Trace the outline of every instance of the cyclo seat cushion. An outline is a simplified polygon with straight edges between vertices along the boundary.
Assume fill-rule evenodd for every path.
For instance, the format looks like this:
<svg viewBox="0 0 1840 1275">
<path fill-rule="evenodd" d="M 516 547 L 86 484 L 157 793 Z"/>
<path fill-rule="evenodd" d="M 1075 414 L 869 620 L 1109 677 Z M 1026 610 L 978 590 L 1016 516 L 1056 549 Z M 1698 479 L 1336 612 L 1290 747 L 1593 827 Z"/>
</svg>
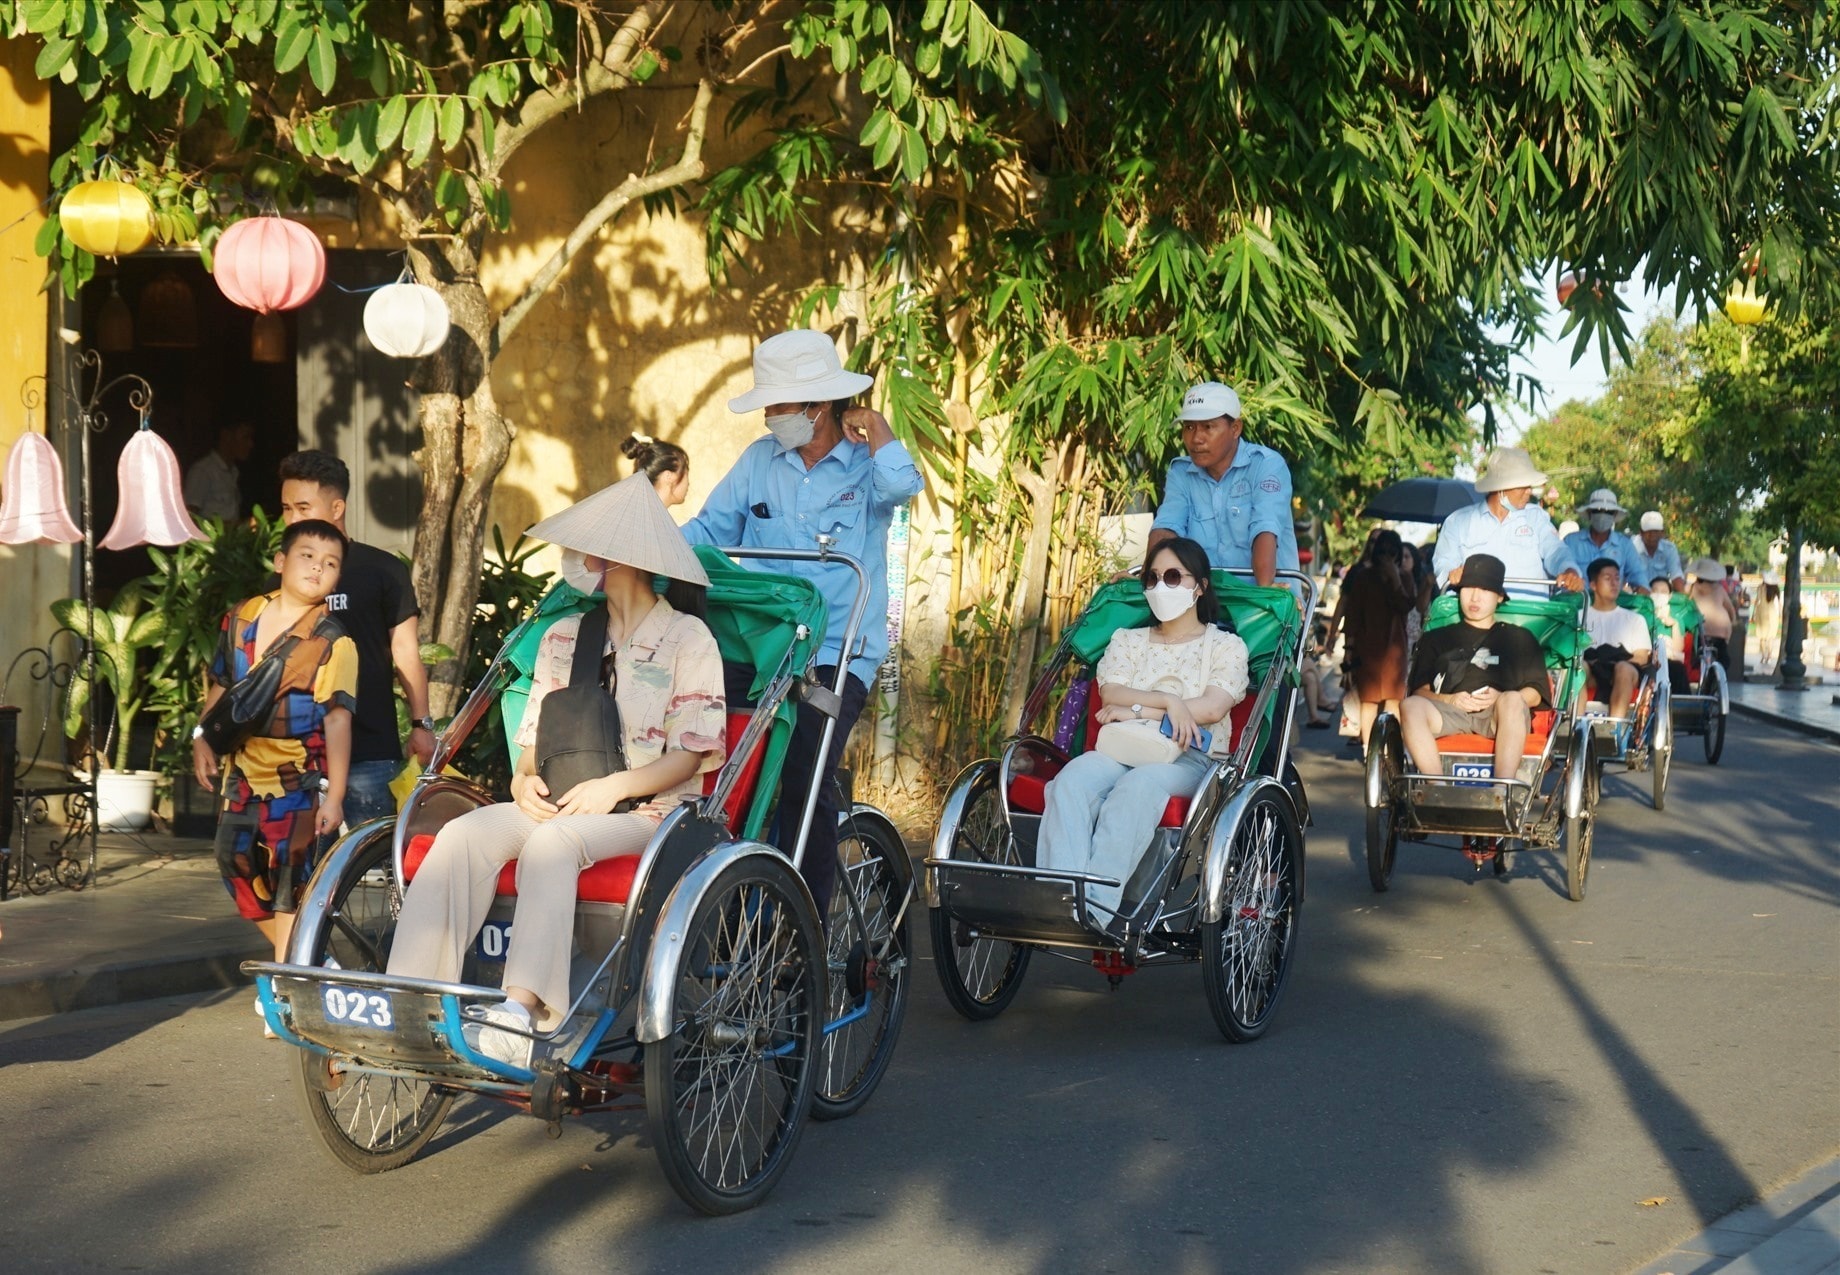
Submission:
<svg viewBox="0 0 1840 1275">
<path fill-rule="evenodd" d="M 578 878 L 577 901 L 625 905 L 628 901 L 640 859 L 639 854 L 617 856 L 598 861 L 582 871 Z M 737 829 L 750 801 L 764 758 L 765 746 L 757 746 L 745 761 L 740 778 L 723 810 L 731 831 Z M 405 879 L 411 883 L 433 844 L 434 834 L 421 834 L 410 838 L 404 852 Z M 516 897 L 516 863 L 514 859 L 501 868 L 495 892 L 500 897 Z M 727 738 L 738 742 L 750 718 L 748 710 L 728 713 Z M 711 771 L 704 777 L 704 793 L 712 791 L 719 771 Z"/>
<path fill-rule="evenodd" d="M 1045 787 L 1048 779 L 1053 778 L 1053 772 L 1046 774 L 1038 772 L 1015 776 L 1011 781 L 1008 794 L 1011 807 L 1016 810 L 1037 814 L 1045 812 Z M 1185 820 L 1192 800 L 1189 796 L 1173 796 L 1168 799 L 1159 822 L 1159 827 L 1180 828 Z"/>
<path fill-rule="evenodd" d="M 1439 754 L 1482 754 L 1492 756 L 1494 752 L 1494 740 L 1482 735 L 1468 733 L 1439 737 L 1436 742 Z M 1540 709 L 1533 712 L 1529 731 L 1523 746 L 1522 756 L 1543 754 L 1556 720 L 1556 713 L 1549 709 Z"/>
</svg>

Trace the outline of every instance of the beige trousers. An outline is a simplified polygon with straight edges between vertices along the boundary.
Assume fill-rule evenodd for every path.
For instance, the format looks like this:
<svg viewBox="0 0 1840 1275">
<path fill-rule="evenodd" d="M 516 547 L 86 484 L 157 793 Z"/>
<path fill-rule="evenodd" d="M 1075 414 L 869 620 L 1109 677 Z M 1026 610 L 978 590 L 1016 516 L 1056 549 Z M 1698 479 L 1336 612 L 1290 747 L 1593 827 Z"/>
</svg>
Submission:
<svg viewBox="0 0 1840 1275">
<path fill-rule="evenodd" d="M 388 967 L 388 973 L 457 982 L 465 955 L 492 906 L 497 878 L 505 862 L 517 859 L 517 900 L 503 980 L 505 987 L 524 987 L 539 996 L 544 1008 L 537 1026 L 549 1031 L 570 1002 L 569 979 L 578 873 L 598 860 L 641 852 L 659 824 L 641 814 L 561 815 L 540 823 L 510 803 L 499 803 L 467 813 L 443 826 L 404 898 Z"/>
</svg>

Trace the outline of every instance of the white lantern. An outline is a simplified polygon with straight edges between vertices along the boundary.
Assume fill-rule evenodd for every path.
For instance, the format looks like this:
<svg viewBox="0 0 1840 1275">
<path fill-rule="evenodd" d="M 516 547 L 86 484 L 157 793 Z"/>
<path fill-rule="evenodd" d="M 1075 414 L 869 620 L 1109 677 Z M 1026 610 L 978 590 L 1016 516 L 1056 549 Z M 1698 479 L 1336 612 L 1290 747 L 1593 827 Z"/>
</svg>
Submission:
<svg viewBox="0 0 1840 1275">
<path fill-rule="evenodd" d="M 373 346 L 385 355 L 398 358 L 423 358 L 440 349 L 447 337 L 451 322 L 447 305 L 435 289 L 413 282 L 400 282 L 377 289 L 366 303 L 363 318 L 365 332 Z"/>
</svg>

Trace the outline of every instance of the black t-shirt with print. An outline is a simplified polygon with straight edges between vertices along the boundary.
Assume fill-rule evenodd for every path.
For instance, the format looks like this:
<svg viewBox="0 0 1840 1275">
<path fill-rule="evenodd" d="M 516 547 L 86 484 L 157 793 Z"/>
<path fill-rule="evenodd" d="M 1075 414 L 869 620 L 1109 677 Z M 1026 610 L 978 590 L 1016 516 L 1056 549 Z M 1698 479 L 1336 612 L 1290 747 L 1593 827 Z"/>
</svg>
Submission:
<svg viewBox="0 0 1840 1275">
<path fill-rule="evenodd" d="M 340 573 L 339 588 L 325 598 L 327 609 L 353 641 L 357 651 L 359 678 L 352 730 L 351 761 L 403 761 L 395 713 L 395 674 L 390 645 L 392 629 L 420 613 L 407 567 L 395 555 L 351 539 Z M 278 587 L 278 578 L 271 577 L 269 588 Z"/>
<path fill-rule="evenodd" d="M 1498 622 L 1486 631 L 1463 621 L 1424 633 L 1417 646 L 1408 685 L 1413 692 L 1426 687 L 1439 694 L 1452 694 L 1490 688 L 1507 693 L 1533 687 L 1539 694 L 1539 707 L 1549 706 L 1549 686 L 1543 651 L 1531 632 L 1510 623 Z"/>
</svg>

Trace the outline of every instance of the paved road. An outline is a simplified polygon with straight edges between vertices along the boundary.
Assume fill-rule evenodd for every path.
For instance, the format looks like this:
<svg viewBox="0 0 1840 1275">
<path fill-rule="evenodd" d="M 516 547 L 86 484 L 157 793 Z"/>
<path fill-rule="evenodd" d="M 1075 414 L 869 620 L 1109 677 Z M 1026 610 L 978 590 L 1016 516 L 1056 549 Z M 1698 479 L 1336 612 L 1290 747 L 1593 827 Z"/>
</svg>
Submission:
<svg viewBox="0 0 1840 1275">
<path fill-rule="evenodd" d="M 690 1217 L 663 1183 L 637 1116 L 574 1121 L 554 1143 L 536 1122 L 473 1103 L 415 1165 L 376 1179 L 349 1177 L 309 1142 L 279 1046 L 264 1043 L 246 995 L 191 998 L 92 1011 L 0 1029 L 0 1266 L 8 1270 L 574 1270 L 1397 1271 L 1623 1271 L 1840 1148 L 1840 750 L 1738 719 L 1721 767 L 1683 759 L 1669 812 L 1657 816 L 1624 780 L 1610 779 L 1589 900 L 1567 903 L 1551 856 L 1524 856 L 1509 882 L 1473 878 L 1454 853 L 1404 846 L 1394 892 L 1377 899 L 1359 867 L 1354 764 L 1314 732 L 1302 767 L 1318 808 L 1301 964 L 1273 1033 L 1255 1046 L 1226 1047 L 1214 1033 L 1196 971 L 1144 974 L 1113 995 L 1088 971 L 1041 961 L 1015 1007 L 992 1025 L 959 1022 L 923 966 L 900 1053 L 882 1091 L 855 1120 L 810 1128 L 781 1191 L 758 1212 L 717 1222 Z"/>
</svg>

